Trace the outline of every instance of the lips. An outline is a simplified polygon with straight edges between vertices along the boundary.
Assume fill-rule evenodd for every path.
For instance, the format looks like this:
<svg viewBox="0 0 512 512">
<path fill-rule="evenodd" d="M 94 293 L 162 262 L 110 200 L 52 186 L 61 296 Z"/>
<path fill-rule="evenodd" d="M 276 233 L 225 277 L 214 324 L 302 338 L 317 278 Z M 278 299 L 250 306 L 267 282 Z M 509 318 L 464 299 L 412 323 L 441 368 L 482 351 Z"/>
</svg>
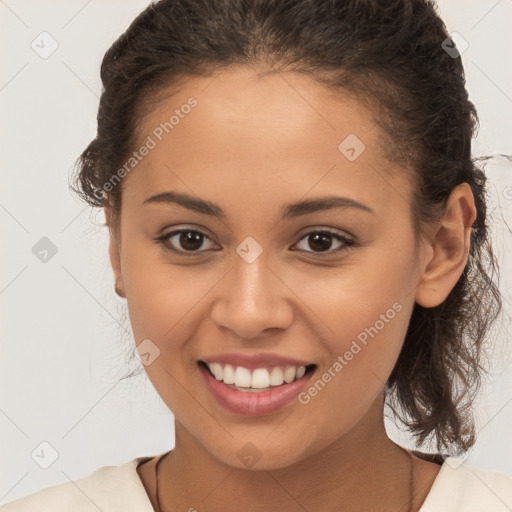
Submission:
<svg viewBox="0 0 512 512">
<path fill-rule="evenodd" d="M 248 416 L 264 415 L 277 411 L 293 400 L 303 389 L 316 368 L 316 364 L 303 360 L 272 354 L 259 354 L 255 355 L 239 354 L 225 354 L 207 357 L 197 362 L 207 387 L 212 397 L 225 409 L 232 413 Z"/>
</svg>

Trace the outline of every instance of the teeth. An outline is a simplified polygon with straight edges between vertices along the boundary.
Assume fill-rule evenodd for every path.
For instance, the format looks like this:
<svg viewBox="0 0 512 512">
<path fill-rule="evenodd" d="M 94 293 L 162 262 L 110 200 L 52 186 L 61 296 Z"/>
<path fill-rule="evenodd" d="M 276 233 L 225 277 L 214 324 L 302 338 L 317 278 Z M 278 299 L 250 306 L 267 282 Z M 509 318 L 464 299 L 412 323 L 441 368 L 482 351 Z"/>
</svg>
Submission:
<svg viewBox="0 0 512 512">
<path fill-rule="evenodd" d="M 254 389 L 265 389 L 274 386 L 279 386 L 285 383 L 290 383 L 303 377 L 306 371 L 305 366 L 295 367 L 291 366 L 281 367 L 275 367 L 269 372 L 267 368 L 257 368 L 252 371 L 242 366 L 235 367 L 228 364 L 224 365 L 220 363 L 207 363 L 208 367 L 217 380 L 222 381 L 226 384 L 239 388 Z"/>
<path fill-rule="evenodd" d="M 278 386 L 283 384 L 284 381 L 283 372 L 280 368 L 276 367 L 272 371 L 270 375 L 270 385 L 274 386 Z"/>
<path fill-rule="evenodd" d="M 223 380 L 223 370 L 222 366 L 218 363 L 213 363 L 211 370 L 217 380 Z"/>
<path fill-rule="evenodd" d="M 237 367 L 235 371 L 234 378 L 235 382 L 233 383 L 238 387 L 251 387 L 251 376 L 250 372 L 247 368 L 241 367 Z"/>
<path fill-rule="evenodd" d="M 270 379 L 269 372 L 265 369 L 254 369 L 251 379 L 251 383 L 250 387 L 252 388 L 261 389 L 266 388 L 270 386 Z"/>
<path fill-rule="evenodd" d="M 234 368 L 230 365 L 226 365 L 224 366 L 223 375 L 223 380 L 225 384 L 234 384 L 235 382 L 235 373 Z"/>
<path fill-rule="evenodd" d="M 296 369 L 293 367 L 289 367 L 285 370 L 284 375 L 284 381 L 287 383 L 292 383 L 295 378 L 296 373 Z"/>
</svg>

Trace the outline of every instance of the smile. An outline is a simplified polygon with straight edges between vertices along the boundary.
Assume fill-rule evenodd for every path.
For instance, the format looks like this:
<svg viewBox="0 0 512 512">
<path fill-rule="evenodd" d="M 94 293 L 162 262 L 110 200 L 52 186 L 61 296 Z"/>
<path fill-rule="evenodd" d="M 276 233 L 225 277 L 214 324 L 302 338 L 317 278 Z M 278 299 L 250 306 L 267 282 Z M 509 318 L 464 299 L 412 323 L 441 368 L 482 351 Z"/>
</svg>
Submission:
<svg viewBox="0 0 512 512">
<path fill-rule="evenodd" d="M 218 404 L 231 413 L 248 416 L 257 416 L 270 414 L 279 410 L 299 395 L 314 372 L 317 365 L 311 364 L 296 366 L 289 365 L 271 366 L 261 366 L 252 368 L 226 363 L 198 361 L 198 366 L 210 393 Z"/>
<path fill-rule="evenodd" d="M 233 389 L 246 392 L 256 392 L 283 385 L 285 383 L 289 384 L 303 377 L 306 372 L 306 366 L 288 366 L 268 368 L 266 367 L 251 369 L 241 366 L 235 366 L 230 364 L 216 363 L 205 363 L 212 375 L 218 380 L 223 382 Z M 308 365 L 309 368 L 314 365 Z"/>
</svg>

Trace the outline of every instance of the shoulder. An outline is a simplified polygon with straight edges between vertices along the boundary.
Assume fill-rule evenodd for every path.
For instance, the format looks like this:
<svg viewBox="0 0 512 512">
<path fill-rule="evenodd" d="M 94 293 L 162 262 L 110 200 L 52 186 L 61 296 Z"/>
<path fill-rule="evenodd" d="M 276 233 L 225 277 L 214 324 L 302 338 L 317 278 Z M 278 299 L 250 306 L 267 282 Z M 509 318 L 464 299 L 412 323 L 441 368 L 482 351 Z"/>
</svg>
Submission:
<svg viewBox="0 0 512 512">
<path fill-rule="evenodd" d="M 103 466 L 87 476 L 45 488 L 34 493 L 1 506 L 1 512 L 66 512 L 72 510 L 78 512 L 95 512 L 102 510 L 130 512 L 153 512 L 151 504 L 136 470 L 138 464 L 149 457 L 139 457 L 130 461 L 117 466 Z"/>
<path fill-rule="evenodd" d="M 455 458 L 449 457 L 444 461 L 425 501 L 419 512 L 436 512 L 440 510 L 447 512 L 480 512 L 484 510 L 488 512 L 503 512 L 512 510 L 512 476 L 496 472 L 479 469 L 469 464 L 459 464 Z"/>
</svg>

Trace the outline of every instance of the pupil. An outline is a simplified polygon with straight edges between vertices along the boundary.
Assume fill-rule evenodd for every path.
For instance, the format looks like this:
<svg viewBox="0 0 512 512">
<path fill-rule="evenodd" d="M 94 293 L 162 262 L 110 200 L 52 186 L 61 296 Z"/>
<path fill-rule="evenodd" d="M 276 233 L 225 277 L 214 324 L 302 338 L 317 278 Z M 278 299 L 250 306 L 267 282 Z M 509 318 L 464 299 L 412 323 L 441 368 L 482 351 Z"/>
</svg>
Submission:
<svg viewBox="0 0 512 512">
<path fill-rule="evenodd" d="M 319 251 L 329 250 L 331 243 L 331 234 L 319 233 L 320 234 L 310 235 L 310 242 L 312 238 L 313 240 L 313 244 L 310 243 L 311 248 L 315 249 L 315 246 L 315 245 L 319 243 L 319 246 L 316 247 L 316 249 L 321 250 Z M 324 244 L 324 246 L 322 246 L 322 241 Z M 325 242 L 327 242 L 327 244 L 325 247 Z"/>
<path fill-rule="evenodd" d="M 202 234 L 195 232 L 183 232 L 180 237 L 180 243 L 184 249 L 193 250 L 200 248 L 202 244 Z"/>
</svg>

